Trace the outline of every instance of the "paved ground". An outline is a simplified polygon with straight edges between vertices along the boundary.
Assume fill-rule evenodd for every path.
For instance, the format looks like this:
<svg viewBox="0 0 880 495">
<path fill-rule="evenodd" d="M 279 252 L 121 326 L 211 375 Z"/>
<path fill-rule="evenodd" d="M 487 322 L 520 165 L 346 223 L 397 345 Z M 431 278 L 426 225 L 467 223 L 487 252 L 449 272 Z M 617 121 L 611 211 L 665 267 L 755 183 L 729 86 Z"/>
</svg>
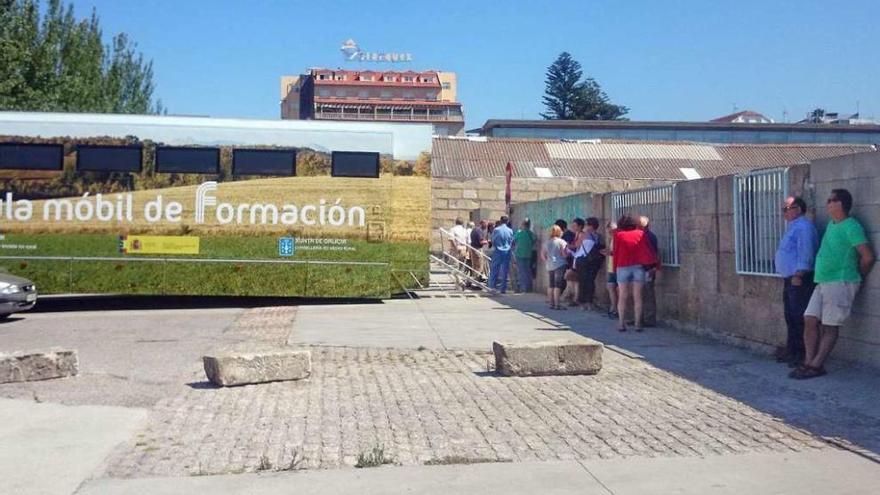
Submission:
<svg viewBox="0 0 880 495">
<path fill-rule="evenodd" d="M 132 437 L 137 429 L 141 428 L 149 412 L 141 409 L 101 406 L 69 406 L 4 399 L 0 399 L 0 478 L 2 485 L 0 492 L 10 494 L 40 493 L 45 494 L 70 494 L 92 473 L 96 465 L 100 465 L 116 445 Z"/>
<path fill-rule="evenodd" d="M 441 298 L 417 300 L 391 300 L 381 304 L 359 304 L 334 307 L 332 311 L 320 306 L 301 306 L 290 340 L 292 344 L 358 347 L 382 347 L 402 349 L 415 349 L 421 347 L 431 349 L 453 349 L 490 350 L 494 339 L 528 342 L 577 335 L 568 333 L 545 321 L 527 317 L 510 306 L 485 297 L 468 298 Z"/>
<path fill-rule="evenodd" d="M 789 379 L 787 365 L 774 362 L 772 358 L 719 343 L 715 340 L 666 328 L 654 328 L 640 334 L 633 332 L 620 333 L 602 314 L 579 311 L 552 311 L 547 308 L 542 297 L 531 296 L 507 296 L 502 302 L 520 310 L 551 317 L 570 326 L 574 332 L 644 356 L 646 362 L 709 389 L 742 402 L 755 409 L 780 418 L 790 424 L 818 435 L 863 448 L 880 460 L 880 408 L 880 388 L 877 384 L 878 370 L 854 365 L 833 359 L 827 365 L 829 375 L 817 379 L 800 381 Z"/>
<path fill-rule="evenodd" d="M 0 350 L 37 350 L 59 347 L 77 350 L 80 364 L 80 375 L 72 379 L 0 385 L 0 397 L 34 399 L 73 405 L 94 404 L 139 407 L 148 407 L 185 386 L 180 373 L 198 366 L 200 356 L 218 341 L 223 332 L 243 310 L 233 309 L 132 310 L 28 313 L 0 323 Z"/>
<path fill-rule="evenodd" d="M 545 494 L 552 495 L 639 495 L 655 493 L 689 495 L 794 494 L 803 495 L 857 495 L 874 493 L 880 481 L 880 471 L 874 463 L 844 451 L 826 449 L 819 451 L 778 454 L 757 453 L 728 456 L 653 458 L 640 457 L 616 460 L 560 461 L 442 466 L 388 467 L 373 469 L 324 470 L 215 476 L 124 479 L 102 479 L 86 483 L 76 494 L 81 495 L 163 495 L 185 493 L 207 493 L 222 495 L 294 494 L 298 495 L 405 494 L 443 495 L 465 493 Z"/>
<path fill-rule="evenodd" d="M 333 469 L 356 465 L 358 456 L 380 446 L 385 460 L 408 467 L 375 470 L 407 481 L 417 479 L 425 470 L 454 468 L 419 465 L 503 461 L 498 464 L 467 467 L 511 473 L 521 468 L 552 479 L 553 465 L 564 471 L 607 462 L 684 473 L 707 468 L 748 474 L 751 459 L 802 459 L 819 467 L 809 473 L 820 483 L 829 476 L 820 460 L 827 459 L 852 480 L 867 479 L 861 473 L 878 467 L 853 454 L 840 452 L 814 435 L 829 435 L 864 446 L 866 456 L 880 451 L 876 384 L 866 370 L 833 366 L 831 375 L 805 383 L 785 379 L 785 369 L 761 356 L 668 329 L 620 335 L 602 315 L 545 310 L 541 296 L 510 296 L 496 301 L 487 298 L 392 301 L 381 304 L 248 308 L 168 308 L 153 310 L 32 314 L 0 326 L 0 348 L 34 348 L 57 345 L 79 348 L 84 374 L 75 378 L 27 384 L 0 385 L 0 397 L 23 398 L 16 405 L 38 407 L 33 398 L 69 404 L 135 405 L 152 408 L 148 420 L 92 471 L 95 478 L 120 478 L 131 481 L 98 481 L 85 485 L 83 493 L 160 493 L 172 482 L 154 479 L 156 490 L 135 490 L 151 477 L 306 469 L 339 474 L 339 488 L 362 471 Z M 486 370 L 492 340 L 543 340 L 584 334 L 612 345 L 600 375 L 580 377 L 503 378 Z M 311 346 L 315 374 L 307 381 L 218 389 L 205 383 L 199 356 L 215 350 L 286 346 Z M 212 486 L 214 477 L 179 478 L 182 487 Z M 229 482 L 227 494 L 246 483 Z M 799 477 L 795 462 L 787 473 Z M 722 482 L 715 487 L 744 486 Z M 10 452 L 0 444 L 0 455 Z"/>
</svg>

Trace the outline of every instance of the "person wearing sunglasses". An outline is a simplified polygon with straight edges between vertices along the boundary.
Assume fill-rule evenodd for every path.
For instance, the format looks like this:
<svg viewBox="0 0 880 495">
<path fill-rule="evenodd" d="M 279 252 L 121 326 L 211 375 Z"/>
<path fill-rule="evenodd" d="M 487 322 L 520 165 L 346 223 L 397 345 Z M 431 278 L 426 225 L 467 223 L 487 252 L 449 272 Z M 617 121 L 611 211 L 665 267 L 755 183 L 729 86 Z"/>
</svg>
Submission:
<svg viewBox="0 0 880 495">
<path fill-rule="evenodd" d="M 807 210 L 805 201 L 799 197 L 788 197 L 782 207 L 782 214 L 786 224 L 786 230 L 780 242 L 775 257 L 776 272 L 783 277 L 784 283 L 783 295 L 784 313 L 787 329 L 787 345 L 777 353 L 777 361 L 787 363 L 793 368 L 798 366 L 804 362 L 804 314 L 815 287 L 813 272 L 816 252 L 818 247 L 818 233 L 815 225 L 804 216 Z"/>
<path fill-rule="evenodd" d="M 824 364 L 836 344 L 839 328 L 851 314 L 853 301 L 864 277 L 869 273 L 875 259 L 862 225 L 850 215 L 854 199 L 846 189 L 833 189 L 827 201 L 827 210 L 831 220 L 827 226 L 816 258 L 814 279 L 817 284 L 804 314 L 805 322 L 804 340 L 805 344 L 805 357 L 803 365 L 792 371 L 789 376 L 795 379 L 807 379 L 826 375 Z"/>
</svg>

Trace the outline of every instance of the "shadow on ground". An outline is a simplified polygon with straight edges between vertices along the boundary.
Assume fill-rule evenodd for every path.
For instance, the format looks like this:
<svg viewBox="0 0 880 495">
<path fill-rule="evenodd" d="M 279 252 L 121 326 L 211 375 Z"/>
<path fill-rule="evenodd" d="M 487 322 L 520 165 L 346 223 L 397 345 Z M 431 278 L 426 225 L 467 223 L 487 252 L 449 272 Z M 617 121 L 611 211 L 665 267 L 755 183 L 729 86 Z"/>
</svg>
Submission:
<svg viewBox="0 0 880 495">
<path fill-rule="evenodd" d="M 878 384 L 878 370 L 832 359 L 827 366 L 829 375 L 809 380 L 795 380 L 788 378 L 789 368 L 768 356 L 668 327 L 651 328 L 642 333 L 616 331 L 616 322 L 609 319 L 603 313 L 578 310 L 556 311 L 548 309 L 542 296 L 531 294 L 501 297 L 497 300 L 519 310 L 532 312 L 571 326 L 572 331 L 641 356 L 654 366 L 673 373 L 781 419 L 789 424 L 835 442 L 840 439 L 872 452 L 875 459 L 880 459 L 880 388 Z"/>
<path fill-rule="evenodd" d="M 203 309 L 226 308 L 246 308 L 317 305 L 350 304 L 381 304 L 382 300 L 367 299 L 268 297 L 210 296 L 149 296 L 103 295 L 65 296 L 43 296 L 39 298 L 38 303 L 29 313 L 41 313 L 77 311 L 101 311 L 155 309 Z"/>
</svg>

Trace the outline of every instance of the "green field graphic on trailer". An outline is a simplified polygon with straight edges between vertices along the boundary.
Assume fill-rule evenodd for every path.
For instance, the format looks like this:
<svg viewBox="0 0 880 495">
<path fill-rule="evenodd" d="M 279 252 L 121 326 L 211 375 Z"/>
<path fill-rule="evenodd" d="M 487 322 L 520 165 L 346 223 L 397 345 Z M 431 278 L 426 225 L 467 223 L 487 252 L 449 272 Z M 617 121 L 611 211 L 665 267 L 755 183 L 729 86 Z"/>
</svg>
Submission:
<svg viewBox="0 0 880 495">
<path fill-rule="evenodd" d="M 0 270 L 34 280 L 41 293 L 88 293 L 386 298 L 402 290 L 402 284 L 426 279 L 430 206 L 430 178 L 421 176 L 335 177 L 324 175 L 302 176 L 296 173 L 304 158 L 329 166 L 330 154 L 302 148 L 234 145 L 191 147 L 198 152 L 187 155 L 187 147 L 175 146 L 175 161 L 157 157 L 166 152 L 163 144 L 131 137 L 48 138 L 14 135 L 0 135 Z M 116 157 L 106 170 L 99 170 L 101 154 L 95 151 L 96 145 Z M 61 145 L 63 152 L 58 168 L 52 169 L 52 150 L 39 145 Z M 79 170 L 77 153 L 82 149 L 88 149 L 89 170 Z M 37 168 L 19 163 L 35 150 Z M 239 150 L 247 150 L 249 162 L 233 159 Z M 216 171 L 211 168 L 210 148 L 216 151 Z M 284 173 L 285 159 L 293 159 L 291 173 Z M 140 171 L 133 171 L 135 155 L 141 158 Z M 163 167 L 173 167 L 174 172 L 159 172 Z"/>
</svg>

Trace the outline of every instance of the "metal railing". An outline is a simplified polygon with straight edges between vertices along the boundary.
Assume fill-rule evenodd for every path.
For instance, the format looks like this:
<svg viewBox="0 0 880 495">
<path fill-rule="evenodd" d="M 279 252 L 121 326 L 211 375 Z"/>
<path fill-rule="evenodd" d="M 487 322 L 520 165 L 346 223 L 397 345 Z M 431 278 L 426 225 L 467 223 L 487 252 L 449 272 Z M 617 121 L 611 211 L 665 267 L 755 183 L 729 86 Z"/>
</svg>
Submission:
<svg viewBox="0 0 880 495">
<path fill-rule="evenodd" d="M 755 171 L 734 177 L 733 187 L 736 271 L 740 274 L 776 276 L 775 253 L 785 230 L 785 224 L 780 208 L 788 194 L 788 168 Z"/>
<path fill-rule="evenodd" d="M 482 251 L 471 246 L 468 239 L 464 244 L 455 239 L 452 233 L 440 227 L 437 231 L 440 233 L 442 249 L 441 257 L 444 263 L 453 267 L 460 273 L 455 273 L 456 276 L 460 275 L 467 278 L 470 283 L 483 287 L 482 280 L 488 279 L 488 272 L 491 262 L 491 258 Z M 480 260 L 480 270 L 474 268 L 473 263 L 467 263 L 461 256 L 458 249 L 461 245 L 466 248 L 467 257 L 472 260 L 476 258 Z"/>
<path fill-rule="evenodd" d="M 407 115 L 409 114 L 383 114 L 363 113 L 359 114 L 355 113 L 325 112 L 316 112 L 315 118 L 321 120 L 360 120 L 369 121 L 382 120 L 409 121 L 464 122 L 463 116 L 456 116 L 434 115 L 427 116 L 423 114 Z"/>
<path fill-rule="evenodd" d="M 657 236 L 659 252 L 662 263 L 667 266 L 679 266 L 677 228 L 677 202 L 676 189 L 674 185 L 666 185 L 631 191 L 612 193 L 612 216 L 615 221 L 626 212 L 632 215 L 647 216 L 650 220 L 650 229 Z"/>
</svg>

